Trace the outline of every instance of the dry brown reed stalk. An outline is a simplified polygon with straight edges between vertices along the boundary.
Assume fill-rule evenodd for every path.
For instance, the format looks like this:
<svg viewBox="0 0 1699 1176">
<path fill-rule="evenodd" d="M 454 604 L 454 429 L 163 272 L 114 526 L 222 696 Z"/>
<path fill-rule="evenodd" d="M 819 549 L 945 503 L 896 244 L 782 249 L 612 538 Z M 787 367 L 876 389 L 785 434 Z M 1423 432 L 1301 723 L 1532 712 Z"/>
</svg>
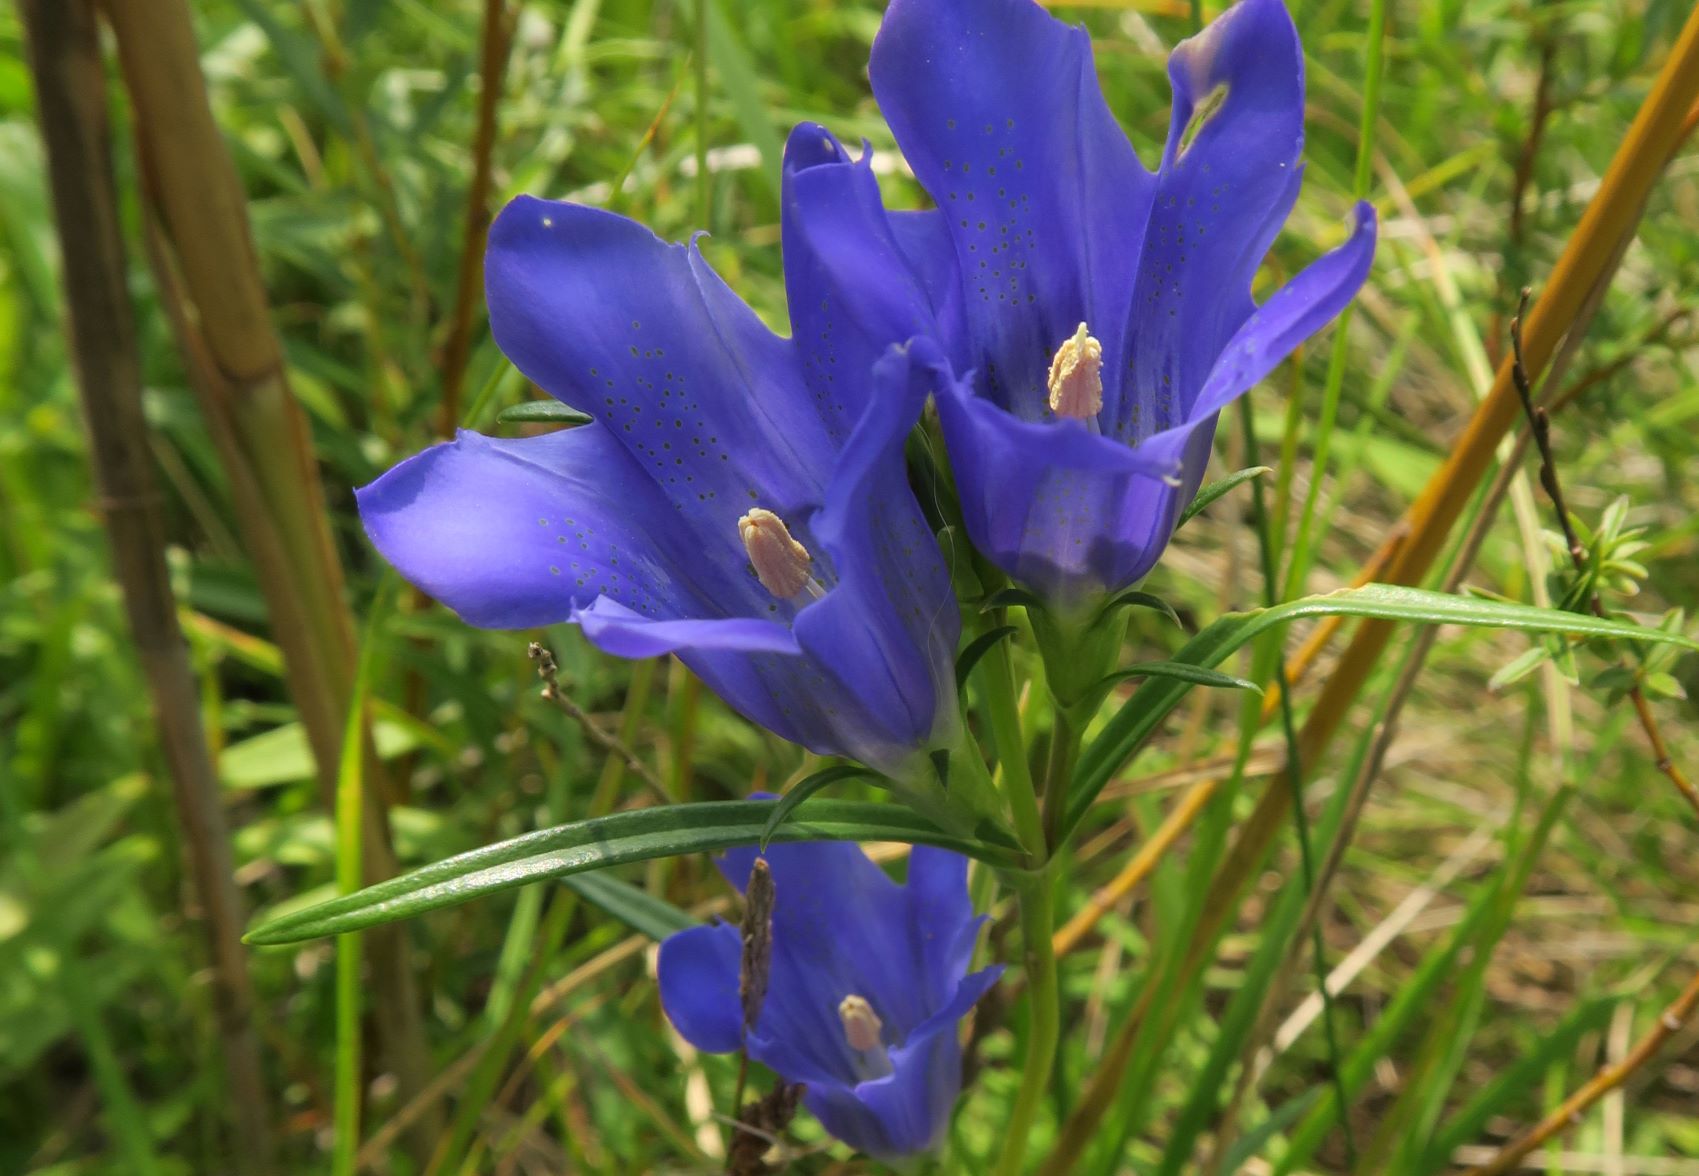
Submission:
<svg viewBox="0 0 1699 1176">
<path fill-rule="evenodd" d="M 182 0 L 150 4 L 106 3 L 134 113 L 136 145 L 144 182 L 155 276 L 230 487 L 232 500 L 284 660 L 288 687 L 307 734 L 327 804 L 334 795 L 344 724 L 351 704 L 356 655 L 354 632 L 306 420 L 290 391 L 281 347 L 272 327 L 249 225 L 243 189 L 211 113 L 189 11 Z M 373 986 L 372 1010 L 382 1057 L 404 1098 L 423 1087 L 431 1067 L 402 929 L 390 926 L 367 934 Z M 362 833 L 365 874 L 372 882 L 395 873 L 385 811 L 371 788 Z"/>
<path fill-rule="evenodd" d="M 214 1012 L 229 1092 L 231 1161 L 239 1172 L 262 1174 L 275 1170 L 266 1086 L 254 1021 L 254 999 L 241 938 L 246 913 L 237 887 L 220 792 L 202 721 L 197 683 L 179 621 L 165 557 L 166 537 L 144 415 L 137 337 L 108 136 L 106 84 L 92 0 L 22 0 L 22 9 L 62 256 L 70 346 L 91 443 L 91 462 L 117 576 L 164 754 L 211 957 Z"/>
<path fill-rule="evenodd" d="M 1538 377 L 1589 308 L 1635 230 L 1651 190 L 1690 125 L 1689 116 L 1699 98 L 1699 9 L 1691 13 L 1529 317 L 1525 336 L 1527 368 Z M 1418 584 L 1427 574 L 1494 460 L 1495 450 L 1516 420 L 1520 409 L 1508 356 L 1499 366 L 1493 384 L 1449 454 L 1398 525 L 1402 539 L 1387 566 L 1384 579 L 1395 584 Z M 1195 965 L 1218 936 L 1239 894 L 1286 823 L 1293 794 L 1288 781 L 1281 777 L 1266 789 L 1212 882 L 1190 950 Z M 1365 620 L 1324 685 L 1298 740 L 1299 760 L 1311 765 L 1320 758 L 1386 649 L 1395 624 Z M 1082 1154 L 1114 1099 L 1139 1037 L 1147 999 L 1142 998 L 1101 1061 L 1043 1168 L 1047 1172 L 1068 1172 Z"/>
</svg>

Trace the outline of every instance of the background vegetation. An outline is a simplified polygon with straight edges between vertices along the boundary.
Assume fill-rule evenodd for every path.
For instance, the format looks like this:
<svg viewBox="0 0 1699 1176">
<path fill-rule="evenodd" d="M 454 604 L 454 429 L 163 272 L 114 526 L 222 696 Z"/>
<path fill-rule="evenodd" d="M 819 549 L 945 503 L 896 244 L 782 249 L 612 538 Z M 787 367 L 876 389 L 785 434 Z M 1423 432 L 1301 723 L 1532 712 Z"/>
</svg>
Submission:
<svg viewBox="0 0 1699 1176">
<path fill-rule="evenodd" d="M 363 774 L 405 866 L 613 805 L 742 796 L 807 770 L 802 754 L 738 721 L 678 666 L 601 659 L 570 628 L 546 633 L 570 699 L 635 752 L 640 772 L 539 696 L 524 634 L 479 633 L 395 587 L 360 534 L 350 492 L 460 419 L 494 430 L 497 411 L 534 397 L 487 340 L 480 302 L 459 292 L 479 145 L 479 76 L 496 76 L 489 207 L 520 191 L 605 203 L 676 239 L 706 225 L 708 256 L 776 327 L 785 323 L 777 245 L 777 146 L 790 123 L 809 118 L 873 143 L 893 206 L 919 206 L 868 92 L 863 68 L 881 8 L 858 0 L 716 0 L 701 31 L 692 5 L 663 0 L 526 0 L 506 5 L 511 50 L 488 71 L 486 8 L 475 0 L 198 0 L 193 13 L 213 109 L 238 170 L 291 387 L 306 414 L 351 611 L 367 650 L 378 766 Z M 1290 820 L 1205 968 L 1166 974 L 1185 949 L 1211 859 L 1183 835 L 1137 886 L 1115 888 L 1062 960 L 1071 1013 L 1048 1141 L 1135 1008 L 1154 1008 L 1120 1108 L 1082 1166 L 1100 1171 L 1435 1171 L 1484 1158 L 1645 1035 L 1699 967 L 1695 814 L 1658 769 L 1630 706 L 1597 678 L 1617 655 L 1581 652 L 1576 685 L 1545 667 L 1496 689 L 1491 680 L 1530 648 L 1525 637 L 1446 630 L 1413 688 L 1323 911 L 1320 966 L 1339 975 L 1331 1034 L 1316 1013 L 1313 949 L 1281 902 L 1305 877 Z M 20 19 L 0 12 L 0 1096 L 0 1172 L 236 1171 L 241 1132 L 223 1059 L 200 902 L 111 558 L 64 331 L 57 248 Z M 1268 507 L 1261 536 L 1242 489 L 1190 524 L 1148 586 L 1194 621 L 1263 602 L 1262 541 L 1277 557 L 1285 597 L 1348 583 L 1436 468 L 1490 380 L 1520 288 L 1548 274 L 1688 14 L 1677 0 L 1409 0 L 1392 8 L 1367 189 L 1383 213 L 1382 247 L 1330 382 L 1328 336 L 1253 395 Z M 695 1055 L 667 1030 L 655 999 L 644 911 L 551 885 L 428 916 L 367 947 L 414 977 L 419 1038 L 424 1066 L 399 1074 L 368 1026 L 361 1153 L 339 1157 L 378 1172 L 710 1171 L 722 1152 L 736 1064 Z M 260 915 L 334 891 L 338 836 L 249 549 L 251 530 L 171 327 L 172 294 L 151 266 L 130 106 L 113 61 L 111 112 L 149 429 L 176 588 L 244 902 Z M 1699 592 L 1699 154 L 1674 158 L 1558 394 L 1555 446 L 1572 510 L 1593 527 L 1619 499 L 1646 542 L 1641 592 L 1606 600 L 1652 622 Z M 1062 920 L 1118 875 L 1198 780 L 1229 776 L 1222 821 L 1248 815 L 1285 753 L 1279 727 L 1227 697 L 1199 693 L 1124 780 L 1072 864 Z M 325 1171 L 335 1145 L 333 1090 L 355 1044 L 328 941 L 249 957 L 275 1171 Z M 1308 183 L 1268 270 L 1287 273 L 1338 239 L 1352 191 L 1371 40 L 1368 0 L 1293 0 L 1309 57 Z M 1550 1172 L 1699 1173 L 1699 1029 L 1688 1026 L 1533 1162 Z M 1165 50 L 1192 28 L 1181 0 L 1057 6 L 1093 29 L 1102 84 L 1148 163 L 1168 126 Z M 949 1153 L 960 1171 L 989 1155 L 1017 1077 L 1024 1021 L 1017 985 L 1006 984 L 980 1012 L 973 1085 Z M 1545 592 L 1550 507 L 1532 482 L 1521 510 L 1500 510 L 1464 583 L 1522 600 Z M 1333 756 L 1305 767 L 1318 861 L 1410 643 L 1401 635 L 1379 665 Z M 701 914 L 731 908 L 706 860 L 674 860 L 623 873 L 647 894 Z M 1699 764 L 1691 656 L 1645 680 L 1676 763 Z M 806 1122 L 793 1145 L 795 1171 L 850 1170 Z M 1287 981 L 1259 1032 L 1234 997 L 1266 991 L 1274 965 Z M 1144 655 L 1177 647 L 1178 632 L 1152 613 L 1133 629 Z M 360 995 L 395 1021 L 393 970 L 375 966 Z M 1218 443 L 1221 473 L 1252 463 L 1238 418 Z M 1341 1124 L 1329 1057 L 1343 1065 L 1351 1112 Z M 1257 1079 L 1231 1101 L 1245 1056 Z"/>
</svg>

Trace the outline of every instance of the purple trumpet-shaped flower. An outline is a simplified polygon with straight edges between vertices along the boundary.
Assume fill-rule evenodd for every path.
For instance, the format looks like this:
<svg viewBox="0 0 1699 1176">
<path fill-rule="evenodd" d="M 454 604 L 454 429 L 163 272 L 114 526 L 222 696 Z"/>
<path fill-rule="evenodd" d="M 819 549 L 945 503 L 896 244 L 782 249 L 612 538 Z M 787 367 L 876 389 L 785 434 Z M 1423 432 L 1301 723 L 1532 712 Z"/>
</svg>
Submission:
<svg viewBox="0 0 1699 1176">
<path fill-rule="evenodd" d="M 357 494 L 362 520 L 377 549 L 411 581 L 478 627 L 523 628 L 571 620 L 602 651 L 632 658 L 674 652 L 744 716 L 818 753 L 850 756 L 895 775 L 914 768 L 920 750 L 951 741 L 958 723 L 952 665 L 960 626 L 945 565 L 905 478 L 903 442 L 945 364 L 935 347 L 892 347 L 902 338 L 871 337 L 838 309 L 857 300 L 837 286 L 794 229 L 807 210 L 809 169 L 844 159 L 842 148 L 819 128 L 804 126 L 787 146 L 784 223 L 786 281 L 796 335 L 774 336 L 709 267 L 694 245 L 669 245 L 632 220 L 590 207 L 519 197 L 504 209 L 491 230 L 485 277 L 493 334 L 506 355 L 544 391 L 595 418 L 590 425 L 540 436 L 501 440 L 467 432 L 403 462 Z"/>
<path fill-rule="evenodd" d="M 1244 0 L 1174 51 L 1169 62 L 1173 104 L 1170 134 L 1156 173 L 1146 171 L 1103 102 L 1086 33 L 1054 20 L 1031 0 L 892 0 L 871 54 L 872 88 L 906 158 L 938 208 L 893 217 L 890 230 L 926 293 L 957 372 L 974 372 L 970 388 L 940 390 L 938 405 L 969 533 L 990 560 L 1051 602 L 1070 608 L 1135 583 L 1154 566 L 1203 477 L 1218 414 L 1341 310 L 1367 276 L 1376 235 L 1372 208 L 1359 204 L 1350 238 L 1257 306 L 1250 295 L 1253 276 L 1296 199 L 1302 169 L 1304 66 L 1301 45 L 1281 0 Z"/>
<path fill-rule="evenodd" d="M 884 1159 L 929 1150 L 940 1142 L 961 1087 L 958 1023 L 1003 972 L 1000 965 L 968 973 L 978 926 L 967 891 L 965 858 L 949 851 L 916 845 L 910 855 L 907 884 L 899 887 L 853 843 L 826 842 L 774 845 L 765 853 L 774 883 L 771 966 L 765 1000 L 747 1039 L 748 1054 L 790 1082 L 806 1084 L 805 1105 L 831 1134 L 867 1154 Z M 740 933 L 733 925 L 717 924 L 676 933 L 661 945 L 658 968 L 661 1002 L 671 1022 L 690 1043 L 705 1052 L 730 1053 L 744 1044 L 739 988 Z M 758 853 L 749 848 L 730 851 L 716 863 L 728 880 L 742 891 Z"/>
</svg>

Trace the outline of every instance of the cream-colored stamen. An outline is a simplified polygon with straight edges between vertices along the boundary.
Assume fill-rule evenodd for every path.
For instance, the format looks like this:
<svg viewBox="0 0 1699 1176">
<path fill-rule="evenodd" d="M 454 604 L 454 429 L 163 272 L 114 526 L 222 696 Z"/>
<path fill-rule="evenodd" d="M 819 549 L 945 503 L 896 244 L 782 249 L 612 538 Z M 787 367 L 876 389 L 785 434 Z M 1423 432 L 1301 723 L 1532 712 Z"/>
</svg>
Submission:
<svg viewBox="0 0 1699 1176">
<path fill-rule="evenodd" d="M 743 515 L 738 522 L 739 534 L 751 563 L 761 584 L 776 597 L 788 599 L 806 591 L 817 599 L 823 592 L 810 573 L 812 558 L 807 549 L 793 538 L 783 521 L 771 511 L 757 507 Z"/>
<path fill-rule="evenodd" d="M 1087 325 L 1081 322 L 1073 336 L 1063 343 L 1054 356 L 1048 375 L 1049 406 L 1056 415 L 1081 420 L 1094 417 L 1101 411 L 1103 387 L 1101 375 L 1102 349 L 1100 342 L 1088 333 Z"/>
<path fill-rule="evenodd" d="M 852 993 L 841 1001 L 838 1009 L 846 1040 L 852 1050 L 862 1053 L 870 1053 L 876 1050 L 883 1051 L 883 1042 L 881 1037 L 882 1023 L 866 999 Z"/>
</svg>

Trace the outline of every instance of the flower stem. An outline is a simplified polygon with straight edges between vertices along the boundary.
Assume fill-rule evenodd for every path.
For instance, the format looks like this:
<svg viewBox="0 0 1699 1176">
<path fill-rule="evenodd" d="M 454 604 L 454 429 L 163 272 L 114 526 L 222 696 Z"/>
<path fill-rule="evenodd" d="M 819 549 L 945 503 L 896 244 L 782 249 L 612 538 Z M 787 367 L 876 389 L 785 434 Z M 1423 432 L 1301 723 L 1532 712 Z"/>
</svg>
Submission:
<svg viewBox="0 0 1699 1176">
<path fill-rule="evenodd" d="M 1053 948 L 1053 876 L 1045 827 L 1022 733 L 1013 666 L 1006 644 L 989 652 L 981 662 L 988 722 L 1018 837 L 1028 851 L 1032 871 L 1005 873 L 1019 904 L 1030 1016 L 1023 1076 L 1006 1132 L 1004 1148 L 994 1172 L 1000 1176 L 1016 1176 L 1024 1167 L 1028 1137 L 1049 1085 L 1057 1050 L 1060 1016 L 1056 958 Z"/>
<path fill-rule="evenodd" d="M 1048 863 L 1035 873 L 1024 876 L 1015 884 L 1020 911 L 1023 945 L 1023 965 L 1026 972 L 1030 1013 L 1022 1082 L 1007 1125 L 1004 1147 L 995 1171 L 998 1176 L 1017 1176 L 1023 1170 L 1029 1136 L 1049 1084 L 1057 1052 L 1060 1019 L 1058 974 L 1053 945 L 1053 871 Z"/>
<path fill-rule="evenodd" d="M 1068 806 L 1067 801 L 1081 743 L 1081 728 L 1072 721 L 1063 707 L 1056 706 L 1043 791 L 1043 823 L 1048 853 L 1053 854 L 1060 850 L 1061 826 Z"/>
<path fill-rule="evenodd" d="M 1042 865 L 1047 856 L 1043 822 L 1026 753 L 1009 650 L 1005 644 L 989 652 L 982 662 L 988 723 L 1017 835 L 1036 865 Z"/>
</svg>

